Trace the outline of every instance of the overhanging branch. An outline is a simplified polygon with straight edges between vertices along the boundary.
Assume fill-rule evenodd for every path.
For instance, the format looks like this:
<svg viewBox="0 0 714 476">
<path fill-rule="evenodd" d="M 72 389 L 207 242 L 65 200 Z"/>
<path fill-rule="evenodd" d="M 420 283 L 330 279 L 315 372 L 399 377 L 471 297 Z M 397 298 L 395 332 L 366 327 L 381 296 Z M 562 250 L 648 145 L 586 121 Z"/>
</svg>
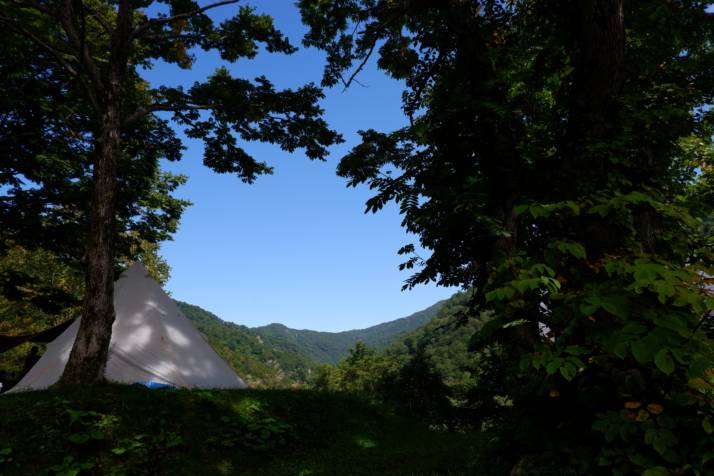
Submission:
<svg viewBox="0 0 714 476">
<path fill-rule="evenodd" d="M 77 76 L 78 74 L 76 70 L 65 58 L 64 54 L 60 51 L 54 48 L 30 31 L 22 27 L 17 20 L 4 16 L 0 16 L 0 22 L 4 23 L 11 28 L 19 32 L 39 46 L 54 56 L 68 73 L 73 76 Z"/>
<path fill-rule="evenodd" d="M 192 11 L 174 15 L 169 17 L 155 18 L 149 20 L 136 27 L 132 33 L 131 38 L 136 38 L 142 36 L 152 25 L 160 25 L 173 22 L 178 20 L 187 19 L 211 9 L 226 5 L 238 3 L 241 0 L 225 0 L 211 4 Z"/>
<path fill-rule="evenodd" d="M 195 110 L 210 110 L 212 107 L 208 105 L 184 104 L 177 105 L 169 103 L 158 103 L 149 106 L 140 108 L 125 118 L 123 122 L 123 126 L 128 126 L 147 115 L 156 112 L 177 112 Z"/>
</svg>

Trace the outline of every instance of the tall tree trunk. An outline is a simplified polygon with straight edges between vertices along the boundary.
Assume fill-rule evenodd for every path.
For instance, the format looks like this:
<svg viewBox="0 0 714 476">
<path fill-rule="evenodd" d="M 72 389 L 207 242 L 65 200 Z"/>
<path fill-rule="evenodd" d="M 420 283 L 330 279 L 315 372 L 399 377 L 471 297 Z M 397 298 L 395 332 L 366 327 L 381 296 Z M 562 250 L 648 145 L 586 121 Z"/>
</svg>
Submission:
<svg viewBox="0 0 714 476">
<path fill-rule="evenodd" d="M 62 378 L 63 384 L 88 384 L 103 381 L 113 322 L 115 317 L 113 299 L 114 282 L 113 267 L 113 241 L 115 230 L 115 196 L 118 158 L 120 151 L 120 121 L 117 97 L 118 89 L 112 88 L 105 101 L 97 143 L 93 174 L 93 189 L 91 202 L 90 223 L 86 256 L 85 293 L 80 327 Z"/>
<path fill-rule="evenodd" d="M 574 18 L 566 17 L 566 21 L 571 20 L 574 72 L 569 118 L 564 147 L 564 173 L 561 177 L 561 182 L 571 198 L 576 198 L 603 190 L 607 185 L 612 166 L 608 150 L 601 145 L 610 143 L 620 132 L 620 104 L 618 100 L 624 75 L 625 32 L 624 15 L 624 0 L 581 0 L 567 5 Z M 606 220 L 593 220 L 584 216 L 576 227 L 583 241 L 589 243 L 588 254 L 594 258 L 617 248 L 622 242 L 621 234 L 616 225 Z M 590 170 L 596 173 L 581 174 L 581 170 Z"/>
<path fill-rule="evenodd" d="M 575 9 L 574 34 L 576 50 L 573 92 L 568 133 L 571 137 L 571 141 L 576 142 L 580 139 L 596 141 L 608 138 L 616 126 L 613 120 L 617 118 L 618 110 L 617 96 L 620 92 L 623 74 L 625 43 L 624 8 L 624 0 L 581 0 L 573 5 Z"/>
<path fill-rule="evenodd" d="M 84 63 L 91 73 L 88 78 L 96 90 L 100 127 L 97 134 L 88 240 L 87 241 L 85 287 L 81 324 L 67 364 L 61 380 L 62 384 L 90 384 L 103 381 L 112 333 L 112 326 L 115 318 L 114 305 L 114 239 L 116 231 L 115 220 L 115 202 L 122 122 L 121 110 L 122 89 L 128 63 L 134 6 L 129 0 L 119 0 L 116 20 L 116 27 L 110 35 L 110 53 L 107 68 L 98 67 L 88 50 L 84 47 Z M 65 29 L 72 31 L 72 20 L 67 20 Z"/>
</svg>

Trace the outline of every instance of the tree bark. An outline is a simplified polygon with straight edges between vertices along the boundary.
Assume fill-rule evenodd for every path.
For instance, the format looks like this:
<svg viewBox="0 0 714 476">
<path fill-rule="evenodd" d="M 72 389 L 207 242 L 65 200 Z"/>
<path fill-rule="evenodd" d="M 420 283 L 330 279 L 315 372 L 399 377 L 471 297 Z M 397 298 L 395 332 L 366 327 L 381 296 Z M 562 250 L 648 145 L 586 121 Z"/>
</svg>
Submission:
<svg viewBox="0 0 714 476">
<path fill-rule="evenodd" d="M 98 97 L 97 110 L 100 126 L 96 134 L 95 156 L 91 205 L 86 257 L 85 292 L 80 327 L 61 380 L 61 384 L 90 384 L 103 381 L 104 377 L 115 314 L 114 309 L 114 238 L 116 233 L 115 218 L 115 200 L 119 159 L 121 151 L 122 106 L 122 87 L 126 72 L 131 44 L 132 21 L 134 8 L 129 0 L 121 0 L 118 5 L 115 30 L 110 34 L 110 53 L 107 68 L 98 68 L 82 40 L 80 46 L 84 53 L 84 62 L 87 69 L 94 73 L 88 77 Z M 70 37 L 77 36 L 71 18 L 64 22 Z M 67 7 L 71 9 L 71 0 Z"/>
<path fill-rule="evenodd" d="M 607 187 L 612 166 L 606 145 L 619 134 L 620 106 L 618 99 L 622 86 L 625 46 L 624 0 L 583 0 L 567 4 L 573 18 L 566 16 L 566 21 L 571 20 L 572 50 L 572 60 L 575 68 L 574 72 L 568 124 L 563 151 L 563 172 L 559 179 L 560 184 L 572 199 L 595 193 Z M 595 221 L 583 217 L 575 229 L 580 230 L 581 241 L 589 242 L 588 253 L 594 258 L 617 248 L 622 242 L 621 234 L 616 225 L 605 220 Z M 589 170 L 586 175 L 581 170 Z"/>
<path fill-rule="evenodd" d="M 616 125 L 612 122 L 617 116 L 618 105 L 616 99 L 622 84 L 625 44 L 624 9 L 623 0 L 583 0 L 576 3 L 576 20 L 573 24 L 576 28 L 574 33 L 577 53 L 575 59 L 575 68 L 573 86 L 573 94 L 568 132 L 573 142 L 583 139 L 599 140 L 606 139 Z"/>
<path fill-rule="evenodd" d="M 85 291 L 81 322 L 79 330 L 61 381 L 64 384 L 89 384 L 103 381 L 111 336 L 112 326 L 115 317 L 113 299 L 114 282 L 113 263 L 113 240 L 115 232 L 115 201 L 117 166 L 120 149 L 120 121 L 117 97 L 119 89 L 113 83 L 104 104 L 100 130 L 98 136 L 93 174 L 93 186 L 86 258 Z"/>
</svg>

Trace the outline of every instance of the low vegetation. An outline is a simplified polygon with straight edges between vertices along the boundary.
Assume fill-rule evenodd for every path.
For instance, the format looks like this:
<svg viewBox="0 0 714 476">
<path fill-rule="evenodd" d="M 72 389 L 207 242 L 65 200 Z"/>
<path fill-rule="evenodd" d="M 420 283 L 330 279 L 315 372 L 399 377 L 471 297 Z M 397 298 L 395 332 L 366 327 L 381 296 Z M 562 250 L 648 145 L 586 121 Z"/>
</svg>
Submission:
<svg viewBox="0 0 714 476">
<path fill-rule="evenodd" d="M 482 326 L 483 320 L 466 318 L 469 293 L 459 293 L 440 303 L 440 310 L 432 320 L 382 349 L 374 349 L 359 341 L 349 352 L 348 356 L 336 365 L 324 365 L 319 367 L 314 383 L 319 390 L 346 392 L 352 393 L 437 423 L 449 426 L 456 425 L 462 428 L 473 424 L 466 417 L 469 395 L 475 388 L 484 369 L 480 364 L 480 353 L 469 352 L 469 343 L 475 331 Z"/>
<path fill-rule="evenodd" d="M 55 390 L 3 396 L 0 401 L 0 474 L 13 475 L 40 474 L 68 475 L 85 474 L 164 474 L 209 475 L 232 474 L 276 475 L 395 475 L 472 474 L 482 436 L 431 430 L 424 424 L 392 414 L 351 396 L 303 390 L 265 390 L 225 391 L 151 390 L 136 386 L 101 386 L 74 390 Z"/>
</svg>

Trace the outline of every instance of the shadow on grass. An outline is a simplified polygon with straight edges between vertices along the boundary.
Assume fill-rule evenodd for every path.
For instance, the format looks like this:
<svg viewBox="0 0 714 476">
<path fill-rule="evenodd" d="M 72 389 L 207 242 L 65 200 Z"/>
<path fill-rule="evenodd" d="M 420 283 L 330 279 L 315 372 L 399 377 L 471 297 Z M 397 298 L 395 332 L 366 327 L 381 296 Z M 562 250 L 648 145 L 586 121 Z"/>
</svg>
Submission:
<svg viewBox="0 0 714 476">
<path fill-rule="evenodd" d="M 145 474 L 226 475 L 235 474 L 270 475 L 398 475 L 471 474 L 469 464 L 478 448 L 481 435 L 434 432 L 417 422 L 392 415 L 382 409 L 346 395 L 327 394 L 303 390 L 150 390 L 140 387 L 108 385 L 83 389 L 57 389 L 0 396 L 0 474 Z"/>
</svg>

